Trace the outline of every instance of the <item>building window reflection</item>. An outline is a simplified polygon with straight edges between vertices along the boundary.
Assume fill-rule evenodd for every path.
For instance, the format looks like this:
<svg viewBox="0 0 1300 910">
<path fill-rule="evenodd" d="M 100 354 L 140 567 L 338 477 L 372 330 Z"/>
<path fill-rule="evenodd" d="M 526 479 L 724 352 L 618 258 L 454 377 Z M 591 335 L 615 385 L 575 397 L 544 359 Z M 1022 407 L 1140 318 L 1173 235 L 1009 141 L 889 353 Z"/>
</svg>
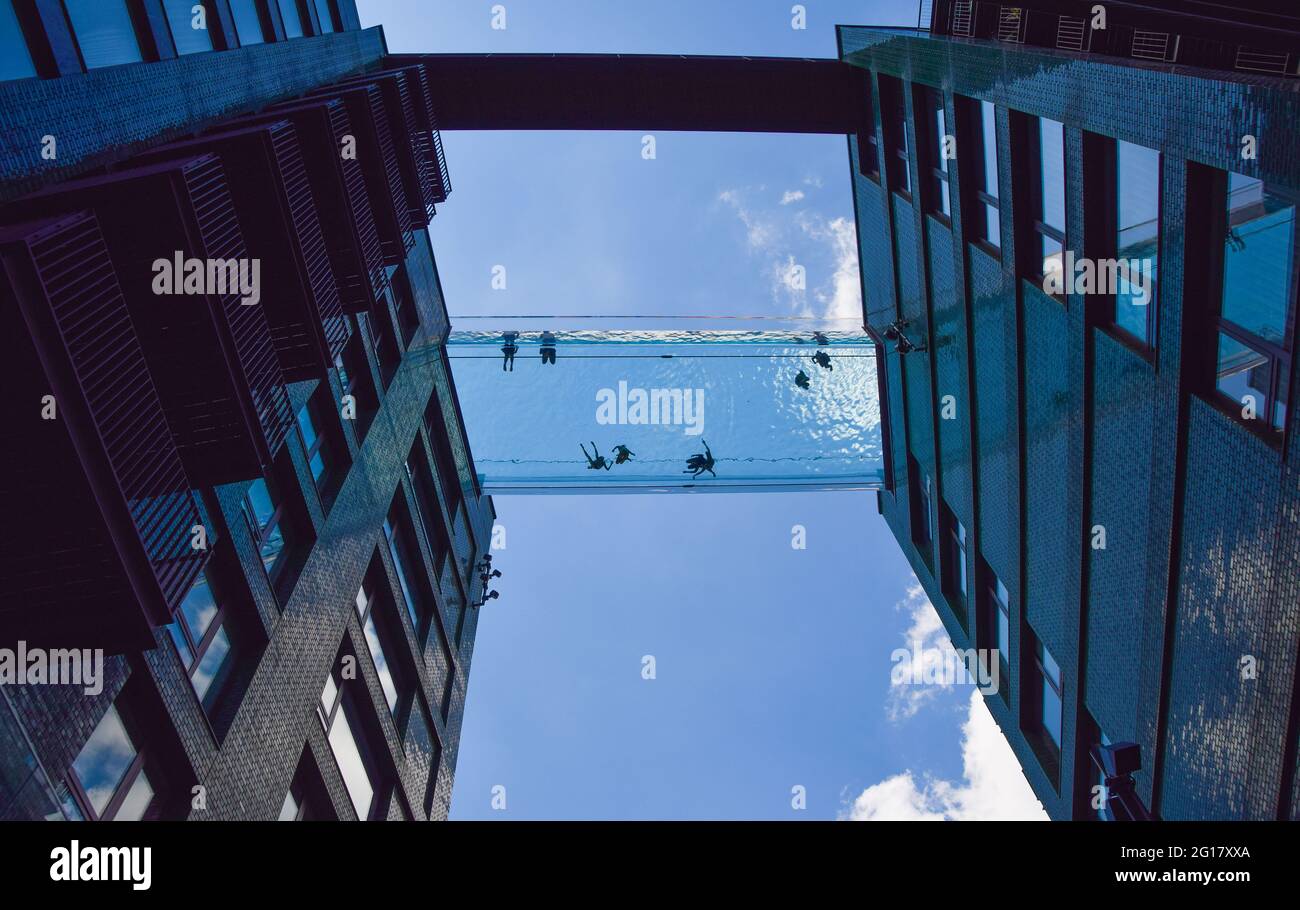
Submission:
<svg viewBox="0 0 1300 910">
<path fill-rule="evenodd" d="M 140 820 L 144 818 L 155 798 L 154 788 L 145 769 L 145 757 L 132 738 L 116 705 L 111 705 L 74 761 L 69 776 L 69 782 L 84 817 L 91 820 Z"/>
<path fill-rule="evenodd" d="M 213 50 L 212 38 L 207 26 L 206 10 L 204 10 L 203 28 L 195 28 L 196 15 L 193 7 L 202 5 L 193 0 L 163 0 L 163 6 L 177 52 L 181 55 Z"/>
<path fill-rule="evenodd" d="M 34 63 L 23 31 L 14 9 L 13 0 L 0 0 L 0 81 L 32 77 L 37 75 Z"/>
<path fill-rule="evenodd" d="M 64 0 L 64 5 L 84 63 L 87 69 L 137 62 L 144 60 L 132 16 L 125 0 Z"/>
<path fill-rule="evenodd" d="M 1276 188 L 1257 179 L 1233 173 L 1228 175 L 1221 303 L 1218 324 L 1216 368 L 1216 388 L 1244 418 L 1279 433 L 1286 425 L 1295 321 L 1296 252 L 1295 203 Z"/>
<path fill-rule="evenodd" d="M 1115 292 L 1114 324 L 1148 347 L 1153 342 L 1157 294 L 1157 266 L 1159 250 L 1161 190 L 1161 156 L 1158 151 L 1122 141 L 1116 141 L 1116 257 L 1120 264 Z"/>
</svg>

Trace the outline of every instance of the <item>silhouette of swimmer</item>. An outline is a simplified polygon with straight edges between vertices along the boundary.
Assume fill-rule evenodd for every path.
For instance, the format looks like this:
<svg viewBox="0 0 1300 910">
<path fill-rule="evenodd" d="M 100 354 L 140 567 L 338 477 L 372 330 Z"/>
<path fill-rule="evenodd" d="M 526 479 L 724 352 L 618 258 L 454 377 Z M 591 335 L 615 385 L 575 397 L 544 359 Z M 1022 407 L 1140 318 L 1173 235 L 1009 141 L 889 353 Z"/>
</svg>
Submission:
<svg viewBox="0 0 1300 910">
<path fill-rule="evenodd" d="M 620 465 L 625 463 L 635 456 L 635 453 L 630 451 L 625 445 L 616 445 L 613 451 L 616 457 L 615 464 Z"/>
<path fill-rule="evenodd" d="M 611 465 L 606 460 L 604 456 L 599 454 L 596 444 L 592 441 L 594 455 L 588 455 L 584 447 L 580 442 L 580 446 L 588 462 L 588 469 L 595 470 L 603 469 L 607 471 L 611 469 Z"/>
<path fill-rule="evenodd" d="M 826 335 L 821 332 L 814 332 L 813 337 L 817 344 L 822 345 L 829 345 L 830 343 Z"/>
<path fill-rule="evenodd" d="M 543 331 L 541 337 L 541 357 L 543 365 L 549 363 L 553 365 L 556 363 L 556 337 L 549 331 Z"/>
<path fill-rule="evenodd" d="M 810 388 L 810 377 L 801 369 L 795 378 L 795 383 L 798 387 L 806 390 Z"/>
<path fill-rule="evenodd" d="M 519 333 L 511 331 L 503 334 L 504 345 L 501 349 L 503 356 L 503 371 L 513 371 L 514 361 L 515 356 L 518 352 L 518 347 L 515 342 Z"/>
<path fill-rule="evenodd" d="M 702 442 L 705 448 L 705 454 L 700 454 L 692 455 L 688 460 L 688 468 L 682 473 L 690 473 L 695 477 L 699 477 L 704 471 L 708 471 L 716 479 L 716 473 L 712 470 L 715 464 L 715 460 L 708 446 L 707 442 L 702 439 Z"/>
<path fill-rule="evenodd" d="M 820 366 L 829 370 L 833 370 L 833 365 L 828 355 L 823 351 L 818 351 L 811 359 Z"/>
</svg>

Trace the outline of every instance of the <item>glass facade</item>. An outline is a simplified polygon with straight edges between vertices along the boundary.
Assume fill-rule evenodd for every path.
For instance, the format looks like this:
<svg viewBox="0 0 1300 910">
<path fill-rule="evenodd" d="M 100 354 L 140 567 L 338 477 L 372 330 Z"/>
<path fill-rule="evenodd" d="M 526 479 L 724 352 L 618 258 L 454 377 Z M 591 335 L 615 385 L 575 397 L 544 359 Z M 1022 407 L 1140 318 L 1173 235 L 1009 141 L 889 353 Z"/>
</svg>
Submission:
<svg viewBox="0 0 1300 910">
<path fill-rule="evenodd" d="M 213 50 L 211 34 L 204 19 L 204 28 L 195 28 L 196 16 L 192 9 L 197 5 L 195 0 L 163 0 L 163 5 L 176 48 L 178 54 L 182 55 Z"/>
<path fill-rule="evenodd" d="M 264 43 L 266 39 L 261 16 L 258 6 L 259 0 L 229 0 L 230 8 L 238 38 L 241 46 Z"/>
<path fill-rule="evenodd" d="M 23 32 L 14 10 L 13 0 L 0 0 L 0 80 L 8 80 L 32 77 L 36 75 L 36 70 Z"/>
<path fill-rule="evenodd" d="M 996 114 L 994 104 L 981 100 L 975 107 L 973 113 L 978 118 L 979 130 L 979 142 L 977 147 L 980 157 L 975 171 L 979 176 L 979 184 L 976 190 L 976 198 L 980 211 L 980 218 L 976 221 L 978 237 L 993 247 L 1001 247 L 998 163 L 996 129 Z"/>
<path fill-rule="evenodd" d="M 280 10 L 286 38 L 302 37 L 305 33 L 303 20 L 299 5 L 298 0 L 276 0 Z"/>
<path fill-rule="evenodd" d="M 142 61 L 143 57 L 133 21 L 125 0 L 64 0 L 64 4 L 86 67 L 90 69 Z"/>
<path fill-rule="evenodd" d="M 318 715 L 326 732 L 328 741 L 349 797 L 359 819 L 368 819 L 375 795 L 375 778 L 362 753 L 355 730 L 355 719 L 352 708 L 345 702 L 343 691 L 330 675 L 327 680 L 321 695 Z"/>
<path fill-rule="evenodd" d="M 153 787 L 143 768 L 143 758 L 128 732 L 116 705 L 110 706 L 72 764 L 71 773 L 90 816 L 96 819 L 129 821 L 143 819 L 154 795 Z"/>
<path fill-rule="evenodd" d="M 1117 203 L 1117 255 L 1120 265 L 1115 297 L 1115 323 L 1142 343 L 1151 344 L 1153 339 L 1159 241 L 1161 186 L 1161 157 L 1158 151 L 1122 141 L 1116 141 Z"/>
<path fill-rule="evenodd" d="M 1045 118 L 1037 118 L 1035 131 L 1038 153 L 1038 176 L 1036 188 L 1038 207 L 1036 229 L 1039 247 L 1038 261 L 1041 265 L 1041 273 L 1044 277 L 1062 274 L 1066 224 L 1065 201 L 1064 127 L 1061 123 Z"/>
<path fill-rule="evenodd" d="M 1295 280 L 1296 258 L 1295 202 L 1261 180 L 1233 173 L 1228 175 L 1221 314 L 1217 350 L 1216 388 L 1241 408 L 1245 418 L 1264 421 L 1276 430 L 1284 429 L 1289 397 L 1289 377 L 1295 322 Z"/>
<path fill-rule="evenodd" d="M 1062 733 L 1063 711 L 1061 672 L 1059 666 L 1050 653 L 1040 642 L 1036 642 L 1036 659 L 1041 685 L 1039 705 L 1042 730 L 1046 733 L 1059 751 L 1062 744 Z"/>
<path fill-rule="evenodd" d="M 331 32 L 336 30 L 333 16 L 331 8 L 332 5 L 331 0 L 314 0 L 321 31 L 322 34 Z"/>
<path fill-rule="evenodd" d="M 168 626 L 168 630 L 197 697 L 206 705 L 219 690 L 217 683 L 231 653 L 231 640 L 219 599 L 214 592 L 211 580 L 211 570 L 205 570 L 181 604 L 176 621 Z"/>
</svg>

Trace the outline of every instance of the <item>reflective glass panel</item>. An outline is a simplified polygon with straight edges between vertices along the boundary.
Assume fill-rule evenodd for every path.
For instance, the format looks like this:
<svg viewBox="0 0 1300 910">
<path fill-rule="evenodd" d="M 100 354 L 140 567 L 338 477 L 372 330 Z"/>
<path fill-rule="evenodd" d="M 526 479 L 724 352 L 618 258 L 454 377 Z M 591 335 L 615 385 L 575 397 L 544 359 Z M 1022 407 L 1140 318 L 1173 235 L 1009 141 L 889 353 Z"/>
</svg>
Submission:
<svg viewBox="0 0 1300 910">
<path fill-rule="evenodd" d="M 1222 313 L 1224 317 L 1261 338 L 1289 348 L 1289 327 L 1293 314 L 1292 280 L 1295 250 L 1295 207 L 1290 201 L 1272 192 L 1260 180 L 1230 173 L 1228 200 L 1228 233 L 1225 239 L 1224 277 Z"/>
<path fill-rule="evenodd" d="M 982 126 L 984 181 L 984 191 L 992 196 L 997 197 L 999 193 L 998 176 L 995 109 L 992 103 L 985 101 L 980 101 Z"/>
<path fill-rule="evenodd" d="M 1064 233 L 1065 227 L 1065 180 L 1063 134 L 1063 125 L 1056 121 L 1039 117 L 1041 180 L 1040 184 L 1042 204 L 1041 220 L 1046 224 Z"/>
<path fill-rule="evenodd" d="M 213 46 L 210 34 L 204 19 L 205 28 L 194 28 L 195 16 L 192 10 L 197 0 L 163 0 L 164 8 L 176 48 L 178 54 L 182 55 L 212 50 Z"/>
<path fill-rule="evenodd" d="M 110 707 L 73 763 L 74 772 L 97 814 L 102 814 L 126 772 L 136 757 L 137 752 L 114 705 Z"/>
<path fill-rule="evenodd" d="M 0 0 L 0 81 L 36 76 L 36 71 L 24 36 L 13 8 L 12 0 Z"/>
<path fill-rule="evenodd" d="M 125 0 L 64 0 L 64 4 L 87 69 L 136 62 L 143 59 L 131 16 Z"/>
<path fill-rule="evenodd" d="M 285 34 L 287 38 L 301 37 L 305 34 L 297 0 L 278 0 L 283 22 Z"/>
<path fill-rule="evenodd" d="M 235 27 L 241 46 L 263 43 L 265 39 L 262 24 L 257 7 L 256 0 L 229 0 L 231 12 L 234 20 Z"/>
</svg>

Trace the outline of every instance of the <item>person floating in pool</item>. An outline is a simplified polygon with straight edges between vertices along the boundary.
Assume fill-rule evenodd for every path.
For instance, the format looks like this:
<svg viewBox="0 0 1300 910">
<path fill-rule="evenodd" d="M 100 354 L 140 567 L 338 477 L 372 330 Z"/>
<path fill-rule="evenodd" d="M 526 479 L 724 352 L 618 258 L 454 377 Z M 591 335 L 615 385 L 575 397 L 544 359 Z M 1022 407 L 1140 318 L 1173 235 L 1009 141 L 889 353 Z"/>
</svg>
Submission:
<svg viewBox="0 0 1300 910">
<path fill-rule="evenodd" d="M 540 339 L 541 345 L 540 353 L 543 365 L 549 363 L 553 365 L 556 363 L 556 337 L 549 331 L 543 331 Z"/>
<path fill-rule="evenodd" d="M 716 462 L 706 441 L 702 440 L 705 450 L 705 454 L 694 454 L 688 460 L 688 468 L 682 473 L 691 473 L 693 477 L 697 477 L 707 470 L 716 480 L 716 474 L 713 469 Z"/>
<path fill-rule="evenodd" d="M 814 339 L 817 344 L 825 346 L 830 344 L 829 340 L 825 334 L 821 332 L 814 332 L 813 335 Z"/>
<path fill-rule="evenodd" d="M 501 349 L 503 354 L 503 371 L 513 371 L 514 360 L 515 356 L 518 352 L 518 347 L 516 341 L 519 333 L 511 331 L 503 334 L 504 345 Z"/>
<path fill-rule="evenodd" d="M 818 351 L 811 359 L 817 364 L 822 367 L 829 370 L 833 370 L 833 364 L 832 364 L 829 356 L 823 351 Z"/>
<path fill-rule="evenodd" d="M 807 390 L 810 388 L 810 377 L 801 369 L 795 378 L 795 383 L 799 388 Z"/>
<path fill-rule="evenodd" d="M 593 440 L 593 455 L 587 454 L 585 447 L 580 442 L 580 446 L 588 462 L 588 469 L 595 470 L 603 469 L 607 471 L 611 469 L 610 463 L 606 460 L 604 456 L 599 454 L 597 447 Z"/>
<path fill-rule="evenodd" d="M 616 445 L 613 451 L 616 457 L 614 464 L 620 465 L 625 463 L 635 456 L 635 453 L 630 451 L 625 445 Z"/>
</svg>

